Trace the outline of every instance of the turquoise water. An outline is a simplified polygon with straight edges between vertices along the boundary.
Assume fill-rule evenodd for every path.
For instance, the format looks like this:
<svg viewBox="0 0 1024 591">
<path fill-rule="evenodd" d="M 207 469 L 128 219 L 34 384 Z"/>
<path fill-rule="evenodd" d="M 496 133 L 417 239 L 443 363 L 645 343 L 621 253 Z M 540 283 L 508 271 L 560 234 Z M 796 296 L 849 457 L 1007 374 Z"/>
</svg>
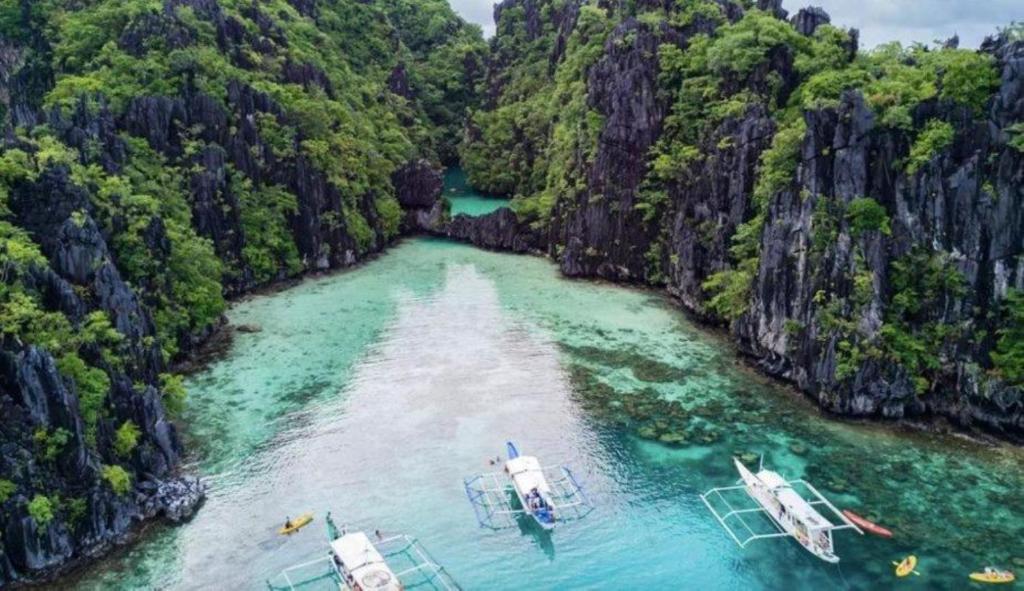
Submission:
<svg viewBox="0 0 1024 591">
<path fill-rule="evenodd" d="M 451 215 L 465 214 L 471 216 L 478 216 L 493 212 L 501 207 L 508 205 L 509 199 L 482 195 L 469 185 L 465 174 L 461 168 L 457 167 L 447 168 L 444 177 L 445 183 L 444 196 L 451 202 Z"/>
<path fill-rule="evenodd" d="M 152 527 L 140 543 L 73 581 L 76 589 L 256 589 L 286 566 L 325 555 L 323 516 L 326 509 L 355 527 L 416 535 L 466 589 L 859 589 L 896 587 L 890 562 L 915 551 L 922 575 L 897 582 L 905 589 L 968 589 L 967 573 L 990 563 L 1005 566 L 1024 555 L 1024 476 L 1020 449 L 979 446 L 958 437 L 929 435 L 830 420 L 801 397 L 742 368 L 727 343 L 694 327 L 665 299 L 651 292 L 563 279 L 548 260 L 482 251 L 425 237 L 407 241 L 365 266 L 239 303 L 228 313 L 232 323 L 259 323 L 263 332 L 239 335 L 228 356 L 190 379 L 190 406 L 185 422 L 196 458 L 192 468 L 210 478 L 210 499 L 194 520 L 180 528 Z M 791 477 L 806 477 L 841 506 L 876 515 L 898 533 L 895 540 L 836 533 L 840 568 L 818 561 L 789 540 L 761 541 L 741 550 L 718 528 L 697 493 L 736 481 L 730 455 L 764 453 L 765 463 Z M 479 528 L 461 486 L 462 478 L 491 468 L 485 459 L 502 453 L 507 438 L 550 463 L 569 463 L 584 481 L 597 507 L 588 517 L 544 535 L 528 524 L 498 532 Z M 286 538 L 274 534 L 281 521 L 311 509 L 318 519 L 298 535 Z"/>
</svg>

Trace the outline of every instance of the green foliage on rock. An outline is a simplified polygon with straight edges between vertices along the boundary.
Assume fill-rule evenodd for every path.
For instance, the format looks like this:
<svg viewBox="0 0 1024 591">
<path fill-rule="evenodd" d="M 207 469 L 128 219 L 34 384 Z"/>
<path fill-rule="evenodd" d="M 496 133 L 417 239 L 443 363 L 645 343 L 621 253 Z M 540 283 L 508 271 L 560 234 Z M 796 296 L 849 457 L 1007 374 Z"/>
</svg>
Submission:
<svg viewBox="0 0 1024 591">
<path fill-rule="evenodd" d="M 118 465 L 105 465 L 101 467 L 101 476 L 106 482 L 116 495 L 125 495 L 131 490 L 132 482 L 132 477 L 124 468 Z"/>
<path fill-rule="evenodd" d="M 1017 386 L 1024 386 L 1024 293 L 1017 290 L 1009 290 L 1002 304 L 1002 321 L 997 332 L 998 339 L 995 351 L 991 355 L 994 370 L 1000 377 Z"/>
<path fill-rule="evenodd" d="M 948 255 L 917 249 L 893 262 L 891 276 L 893 293 L 881 331 L 885 354 L 891 361 L 901 364 L 913 377 L 918 393 L 923 393 L 932 386 L 934 377 L 941 368 L 942 362 L 940 355 L 948 339 L 954 339 L 960 335 L 961 327 L 943 322 L 938 316 L 945 309 L 944 303 L 961 297 L 965 290 L 963 275 L 958 271 Z"/>
<path fill-rule="evenodd" d="M 28 513 L 35 522 L 37 527 L 42 528 L 47 527 L 54 518 L 55 514 L 53 503 L 49 497 L 37 493 L 29 502 L 27 506 Z"/>
<path fill-rule="evenodd" d="M 918 45 L 906 48 L 898 43 L 889 43 L 863 54 L 847 66 L 824 68 L 813 74 L 797 93 L 800 104 L 806 108 L 821 108 L 836 104 L 842 92 L 848 90 L 860 90 L 885 126 L 909 130 L 912 126 L 911 111 L 922 102 L 939 97 L 970 107 L 976 114 L 980 112 L 998 84 L 998 76 L 992 56 L 969 50 L 947 48 L 931 49 Z"/>
<path fill-rule="evenodd" d="M 949 122 L 933 120 L 927 123 L 912 146 L 907 166 L 907 173 L 913 174 L 930 161 L 942 150 L 947 147 L 953 142 L 955 131 Z"/>
<path fill-rule="evenodd" d="M 117 455 L 123 457 L 128 457 L 137 446 L 141 431 L 137 425 L 132 421 L 126 421 L 116 430 L 113 445 L 114 450 Z"/>
<path fill-rule="evenodd" d="M 36 446 L 36 453 L 43 461 L 52 462 L 58 457 L 71 438 L 71 433 L 63 428 L 57 428 L 51 431 L 45 428 L 41 427 L 35 430 L 33 438 Z"/>
<path fill-rule="evenodd" d="M 872 198 L 861 197 L 853 200 L 846 206 L 846 217 L 850 224 L 851 234 L 856 237 L 868 232 L 879 232 L 884 235 L 891 235 L 890 220 L 885 208 Z"/>
<path fill-rule="evenodd" d="M 180 375 L 164 373 L 159 375 L 160 387 L 163 393 L 163 400 L 165 408 L 173 415 L 180 415 L 184 410 L 187 399 L 187 392 L 184 386 L 184 379 Z"/>
<path fill-rule="evenodd" d="M 1009 137 L 1009 145 L 1017 151 L 1023 153 L 1024 153 L 1024 123 L 1017 123 L 1007 128 L 1007 130 Z"/>
<path fill-rule="evenodd" d="M 785 47 L 798 52 L 809 51 L 810 41 L 800 34 L 789 24 L 763 11 L 750 10 L 736 23 L 724 25 L 717 31 L 714 39 L 708 48 L 706 56 L 708 69 L 714 74 L 721 76 L 730 75 L 747 76 L 758 66 L 767 60 L 769 52 L 774 48 Z"/>
<path fill-rule="evenodd" d="M 4 479 L 0 479 L 0 505 L 6 502 L 17 491 L 17 485 L 12 481 Z"/>
<path fill-rule="evenodd" d="M 241 209 L 242 228 L 247 240 L 242 252 L 246 265 L 252 270 L 256 283 L 266 283 L 281 275 L 294 275 L 302 272 L 302 263 L 288 224 L 288 216 L 294 214 L 297 208 L 296 198 L 293 194 L 276 185 L 254 187 L 251 180 L 237 173 L 232 175 L 234 192 L 238 196 Z"/>
<path fill-rule="evenodd" d="M 58 368 L 62 375 L 76 384 L 79 401 L 79 408 L 85 427 L 85 436 L 87 441 L 95 445 L 96 428 L 99 420 L 105 413 L 105 401 L 111 384 L 110 379 L 103 370 L 86 364 L 76 353 L 70 353 L 60 357 L 57 362 Z"/>
</svg>

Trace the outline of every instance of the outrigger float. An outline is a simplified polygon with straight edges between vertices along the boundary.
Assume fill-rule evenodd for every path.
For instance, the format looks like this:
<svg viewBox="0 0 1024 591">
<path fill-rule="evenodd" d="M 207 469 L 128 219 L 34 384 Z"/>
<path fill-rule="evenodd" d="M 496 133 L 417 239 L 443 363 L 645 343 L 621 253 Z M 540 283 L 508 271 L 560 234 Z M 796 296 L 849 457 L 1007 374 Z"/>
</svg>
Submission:
<svg viewBox="0 0 1024 591">
<path fill-rule="evenodd" d="M 786 537 L 793 537 L 809 552 L 822 560 L 831 563 L 839 563 L 839 557 L 835 554 L 832 532 L 840 530 L 851 529 L 863 535 L 863 531 L 846 517 L 809 483 L 803 480 L 788 481 L 776 472 L 759 467 L 757 474 L 752 472 L 737 459 L 732 458 L 743 483 L 735 486 L 714 488 L 701 495 L 702 500 L 720 524 L 735 542 L 742 547 L 755 540 Z M 767 533 L 758 533 L 745 521 L 743 517 L 758 514 L 764 515 L 775 528 Z M 726 494 L 742 490 L 757 505 L 737 508 L 730 504 Z M 818 512 L 817 507 L 823 507 L 833 514 L 839 523 L 835 525 Z M 796 491 L 797 487 L 807 491 L 810 501 Z M 735 528 L 739 524 L 746 530 L 745 534 Z M 724 513 L 715 506 L 724 506 Z"/>
<path fill-rule="evenodd" d="M 344 591 L 401 591 L 414 588 L 441 591 L 461 591 L 461 587 L 455 582 L 443 567 L 438 564 L 414 538 L 406 535 L 397 535 L 384 538 L 377 536 L 375 542 L 363 531 L 350 532 L 338 528 L 328 512 L 326 520 L 330 551 L 325 557 L 289 567 L 267 582 L 269 591 L 289 591 L 319 589 L 328 589 Z"/>
<path fill-rule="evenodd" d="M 582 518 L 592 510 L 593 506 L 571 470 L 566 467 L 543 467 L 535 456 L 521 455 L 513 442 L 507 442 L 507 459 L 502 472 L 486 473 L 464 480 L 465 491 L 481 527 L 486 527 L 497 530 L 516 526 L 515 516 L 527 514 L 543 529 L 552 530 L 557 522 L 564 522 Z M 513 499 L 518 500 L 518 506 L 513 505 Z"/>
</svg>

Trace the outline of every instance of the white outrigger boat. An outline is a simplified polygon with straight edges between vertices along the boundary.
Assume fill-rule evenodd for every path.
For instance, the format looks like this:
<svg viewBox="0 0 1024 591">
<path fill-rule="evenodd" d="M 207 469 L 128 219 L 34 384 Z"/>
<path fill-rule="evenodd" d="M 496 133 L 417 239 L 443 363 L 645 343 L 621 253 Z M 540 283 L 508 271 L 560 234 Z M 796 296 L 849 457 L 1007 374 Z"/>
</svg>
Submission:
<svg viewBox="0 0 1024 591">
<path fill-rule="evenodd" d="M 793 537 L 809 552 L 828 563 L 838 563 L 839 557 L 835 554 L 832 532 L 845 529 L 851 529 L 863 535 L 862 530 L 849 520 L 819 492 L 809 483 L 803 480 L 788 481 L 776 472 L 759 467 L 756 474 L 747 469 L 737 458 L 732 458 L 743 483 L 736 486 L 713 488 L 700 496 L 719 523 L 741 548 L 754 540 L 785 537 Z M 742 517 L 760 513 L 767 518 L 775 529 L 768 533 L 757 533 Z M 747 496 L 756 503 L 756 507 L 734 508 L 725 496 L 728 492 L 744 490 Z M 825 508 L 834 515 L 839 524 L 833 523 L 819 512 L 817 507 Z M 736 523 L 742 525 L 748 535 L 744 537 L 733 528 Z M 811 500 L 806 499 L 795 490 L 799 486 L 808 492 Z M 716 504 L 725 506 L 726 512 L 722 513 L 716 508 Z"/>
<path fill-rule="evenodd" d="M 286 568 L 272 581 L 267 581 L 269 591 L 291 591 L 313 589 L 317 586 L 342 591 L 403 591 L 414 588 L 419 588 L 442 591 L 461 591 L 460 587 L 440 565 L 435 562 L 417 540 L 406 535 L 397 535 L 383 538 L 378 535 L 375 542 L 363 531 L 349 532 L 336 526 L 328 512 L 327 526 L 330 551 L 327 557 Z"/>
<path fill-rule="evenodd" d="M 496 529 L 501 529 L 515 525 L 514 517 L 526 513 L 543 529 L 552 530 L 557 522 L 578 519 L 590 512 L 593 507 L 573 473 L 566 467 L 551 468 L 542 466 L 536 457 L 520 454 L 513 442 L 507 442 L 507 457 L 503 472 L 482 474 L 464 481 L 465 490 L 481 526 Z M 510 492 L 518 499 L 518 509 L 510 501 Z"/>
</svg>

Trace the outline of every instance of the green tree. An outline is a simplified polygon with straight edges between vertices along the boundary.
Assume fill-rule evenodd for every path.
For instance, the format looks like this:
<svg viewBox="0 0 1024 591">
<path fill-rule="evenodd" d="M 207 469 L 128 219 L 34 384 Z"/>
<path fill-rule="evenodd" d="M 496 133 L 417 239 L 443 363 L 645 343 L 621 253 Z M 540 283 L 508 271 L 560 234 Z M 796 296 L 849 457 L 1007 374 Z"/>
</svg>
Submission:
<svg viewBox="0 0 1024 591">
<path fill-rule="evenodd" d="M 885 209 L 878 202 L 871 198 L 862 197 L 853 200 L 846 206 L 846 217 L 850 224 L 851 232 L 855 237 L 870 231 L 877 231 L 884 235 L 891 235 L 890 219 Z"/>
<path fill-rule="evenodd" d="M 1024 385 L 1024 293 L 1017 290 L 1010 290 L 1005 297 L 1001 309 L 1000 327 L 996 331 L 998 338 L 996 348 L 991 355 L 994 368 L 998 376 L 1010 383 L 1019 386 Z"/>
</svg>

